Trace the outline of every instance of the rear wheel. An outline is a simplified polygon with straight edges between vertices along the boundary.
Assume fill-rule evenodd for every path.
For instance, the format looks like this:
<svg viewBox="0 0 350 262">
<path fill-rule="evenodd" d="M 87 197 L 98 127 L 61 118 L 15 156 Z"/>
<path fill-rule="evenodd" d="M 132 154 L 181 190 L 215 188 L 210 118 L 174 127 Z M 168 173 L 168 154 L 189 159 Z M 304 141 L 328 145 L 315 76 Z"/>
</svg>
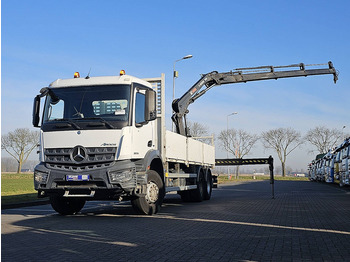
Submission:
<svg viewBox="0 0 350 262">
<path fill-rule="evenodd" d="M 213 184 L 212 177 L 210 170 L 208 170 L 207 173 L 206 178 L 203 184 L 204 186 L 204 200 L 209 200 L 211 197 Z"/>
<path fill-rule="evenodd" d="M 190 197 L 191 201 L 200 202 L 204 200 L 204 195 L 205 181 L 204 176 L 203 169 L 201 169 L 200 172 L 197 183 L 197 188 L 193 190 L 189 191 L 190 195 Z"/>
<path fill-rule="evenodd" d="M 77 198 L 67 198 L 60 196 L 51 196 L 50 198 L 50 202 L 53 209 L 57 212 L 62 215 L 72 215 L 77 213 L 84 207 L 86 200 Z"/>
<path fill-rule="evenodd" d="M 158 173 L 152 170 L 147 170 L 147 188 L 145 196 L 139 197 L 131 201 L 133 207 L 137 211 L 142 214 L 152 215 L 158 212 L 160 209 L 165 195 L 164 184 L 161 178 Z"/>
</svg>

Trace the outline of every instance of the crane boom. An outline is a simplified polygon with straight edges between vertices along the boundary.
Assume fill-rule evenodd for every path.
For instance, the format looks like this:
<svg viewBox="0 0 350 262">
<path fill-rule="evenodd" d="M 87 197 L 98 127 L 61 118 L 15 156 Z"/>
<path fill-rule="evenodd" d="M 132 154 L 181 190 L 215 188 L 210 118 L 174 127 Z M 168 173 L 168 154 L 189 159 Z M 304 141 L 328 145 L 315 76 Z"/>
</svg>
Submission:
<svg viewBox="0 0 350 262">
<path fill-rule="evenodd" d="M 238 68 L 233 71 L 221 73 L 215 71 L 205 74 L 180 98 L 173 101 L 172 106 L 174 112 L 172 116 L 172 119 L 176 127 L 176 132 L 182 135 L 189 136 L 189 133 L 187 129 L 186 119 L 186 115 L 188 112 L 188 106 L 214 86 L 252 81 L 256 81 L 274 79 L 306 76 L 315 75 L 334 74 L 334 84 L 338 80 L 337 73 L 331 61 L 326 64 L 306 65 L 302 63 L 284 66 L 265 66 L 246 68 Z M 328 65 L 328 68 L 305 69 L 308 67 L 320 66 Z M 293 68 L 296 67 L 299 69 L 290 70 Z"/>
</svg>

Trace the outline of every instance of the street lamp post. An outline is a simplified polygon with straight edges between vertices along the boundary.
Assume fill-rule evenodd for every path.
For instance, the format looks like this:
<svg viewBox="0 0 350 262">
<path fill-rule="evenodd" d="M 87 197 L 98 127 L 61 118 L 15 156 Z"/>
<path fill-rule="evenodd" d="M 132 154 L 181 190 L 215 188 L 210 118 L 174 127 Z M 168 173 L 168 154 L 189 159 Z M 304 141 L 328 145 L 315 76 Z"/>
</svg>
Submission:
<svg viewBox="0 0 350 262">
<path fill-rule="evenodd" d="M 194 56 L 190 55 L 189 55 L 182 57 L 182 58 L 175 61 L 173 67 L 173 102 L 175 98 L 175 78 L 179 77 L 178 76 L 178 72 L 175 70 L 175 66 L 176 62 L 183 60 L 192 58 Z M 174 132 L 174 125 L 172 122 L 172 129 Z"/>
<path fill-rule="evenodd" d="M 173 101 L 175 98 L 175 78 L 179 77 L 178 76 L 178 72 L 175 70 L 175 66 L 176 62 L 178 62 L 182 60 L 189 59 L 193 57 L 192 55 L 188 55 L 183 57 L 182 58 L 175 61 L 173 67 Z"/>
<path fill-rule="evenodd" d="M 226 134 L 227 136 L 227 148 L 229 145 L 228 140 L 229 137 L 228 134 L 228 125 L 229 127 L 228 122 L 229 115 L 230 116 L 238 114 L 238 112 L 234 112 L 228 115 L 227 116 L 227 134 Z M 228 178 L 229 180 L 229 166 L 227 166 L 227 170 Z M 228 147 L 227 149 L 227 160 L 229 156 L 229 154 Z"/>
</svg>

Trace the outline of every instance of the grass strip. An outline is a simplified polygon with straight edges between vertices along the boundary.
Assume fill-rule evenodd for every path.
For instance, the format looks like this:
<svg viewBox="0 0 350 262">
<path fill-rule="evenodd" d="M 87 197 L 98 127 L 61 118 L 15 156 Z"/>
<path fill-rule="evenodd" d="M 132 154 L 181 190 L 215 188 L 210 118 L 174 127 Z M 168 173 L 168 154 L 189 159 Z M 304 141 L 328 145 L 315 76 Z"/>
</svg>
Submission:
<svg viewBox="0 0 350 262">
<path fill-rule="evenodd" d="M 1 201 L 2 205 L 17 203 L 23 203 L 37 200 L 37 192 L 34 190 L 33 175 L 32 173 L 1 173 Z"/>
</svg>

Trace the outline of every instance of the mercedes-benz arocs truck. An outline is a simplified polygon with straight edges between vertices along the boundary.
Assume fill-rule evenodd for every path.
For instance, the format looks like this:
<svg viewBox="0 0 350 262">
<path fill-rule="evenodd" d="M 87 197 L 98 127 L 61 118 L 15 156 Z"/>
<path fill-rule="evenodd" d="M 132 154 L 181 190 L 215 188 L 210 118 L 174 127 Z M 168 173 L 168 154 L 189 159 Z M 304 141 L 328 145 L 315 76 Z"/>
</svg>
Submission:
<svg viewBox="0 0 350 262">
<path fill-rule="evenodd" d="M 164 74 L 159 78 L 141 79 L 128 75 L 122 70 L 119 76 L 81 78 L 77 72 L 72 79 L 58 79 L 40 90 L 40 94 L 35 97 L 33 108 L 33 125 L 40 128 L 40 141 L 38 149 L 40 161 L 34 171 L 34 184 L 39 197 L 50 197 L 51 206 L 60 214 L 67 215 L 79 212 L 87 200 L 130 200 L 135 209 L 144 214 L 154 214 L 160 209 L 165 193 L 173 191 L 178 192 L 184 201 L 195 201 L 210 200 L 212 191 L 213 181 L 211 170 L 215 163 L 215 147 L 191 138 L 186 121 L 189 105 L 211 88 L 216 85 L 311 75 L 333 74 L 336 81 L 337 74 L 331 62 L 328 62 L 328 68 L 307 70 L 304 64 L 274 67 L 243 68 L 224 73 L 212 72 L 204 75 L 180 98 L 173 101 L 172 107 L 174 113 L 172 117 L 176 128 L 176 133 L 165 129 L 165 91 Z M 289 70 L 290 67 L 297 67 L 297 70 Z M 41 99 L 45 99 L 45 103 L 41 104 Z"/>
</svg>

